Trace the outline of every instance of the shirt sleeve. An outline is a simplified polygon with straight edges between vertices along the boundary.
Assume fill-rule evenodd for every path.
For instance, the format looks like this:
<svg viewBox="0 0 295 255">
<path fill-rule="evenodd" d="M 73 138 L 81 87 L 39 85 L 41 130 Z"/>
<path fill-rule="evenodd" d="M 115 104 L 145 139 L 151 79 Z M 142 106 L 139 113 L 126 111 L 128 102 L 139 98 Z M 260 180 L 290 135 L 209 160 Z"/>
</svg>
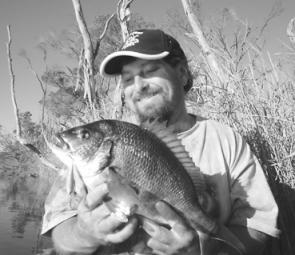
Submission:
<svg viewBox="0 0 295 255">
<path fill-rule="evenodd" d="M 49 235 L 50 230 L 62 222 L 76 215 L 77 215 L 77 208 L 79 203 L 81 199 L 76 197 L 74 198 L 70 195 L 68 193 L 66 189 L 66 171 L 58 175 L 50 190 L 45 202 L 45 210 L 42 221 L 42 225 L 41 234 L 44 235 Z"/>
<path fill-rule="evenodd" d="M 234 133 L 233 137 L 234 137 L 233 143 L 230 150 L 231 152 L 231 158 L 229 167 L 230 175 L 230 190 L 232 205 L 232 212 L 228 225 L 242 225 L 265 233 L 274 237 L 278 237 L 280 232 L 276 227 L 277 225 L 278 208 L 265 176 L 262 168 L 254 154 L 251 151 L 249 146 L 239 134 Z"/>
</svg>

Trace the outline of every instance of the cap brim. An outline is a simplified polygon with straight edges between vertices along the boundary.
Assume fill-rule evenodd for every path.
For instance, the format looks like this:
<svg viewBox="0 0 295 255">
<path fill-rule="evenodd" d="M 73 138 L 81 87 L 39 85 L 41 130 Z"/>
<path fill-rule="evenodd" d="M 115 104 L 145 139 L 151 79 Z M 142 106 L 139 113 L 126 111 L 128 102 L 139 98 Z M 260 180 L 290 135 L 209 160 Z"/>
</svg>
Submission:
<svg viewBox="0 0 295 255">
<path fill-rule="evenodd" d="M 100 66 L 100 74 L 104 76 L 110 76 L 118 74 L 121 72 L 121 68 L 122 62 L 125 57 L 131 57 L 148 60 L 154 60 L 161 59 L 169 55 L 169 51 L 164 51 L 160 53 L 156 54 L 148 54 L 131 51 L 117 51 L 119 52 L 114 52 L 107 56 L 102 62 Z"/>
</svg>

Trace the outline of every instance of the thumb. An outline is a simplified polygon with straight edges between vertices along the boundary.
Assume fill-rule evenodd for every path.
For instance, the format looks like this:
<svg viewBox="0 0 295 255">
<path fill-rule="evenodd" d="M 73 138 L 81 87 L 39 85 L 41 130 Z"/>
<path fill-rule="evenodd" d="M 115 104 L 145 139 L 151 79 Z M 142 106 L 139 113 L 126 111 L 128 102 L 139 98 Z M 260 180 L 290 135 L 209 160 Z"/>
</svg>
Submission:
<svg viewBox="0 0 295 255">
<path fill-rule="evenodd" d="M 94 189 L 89 192 L 86 197 L 85 202 L 87 205 L 88 209 L 92 210 L 102 203 L 105 197 L 107 196 L 108 192 L 108 187 L 106 183 L 102 183 Z"/>
</svg>

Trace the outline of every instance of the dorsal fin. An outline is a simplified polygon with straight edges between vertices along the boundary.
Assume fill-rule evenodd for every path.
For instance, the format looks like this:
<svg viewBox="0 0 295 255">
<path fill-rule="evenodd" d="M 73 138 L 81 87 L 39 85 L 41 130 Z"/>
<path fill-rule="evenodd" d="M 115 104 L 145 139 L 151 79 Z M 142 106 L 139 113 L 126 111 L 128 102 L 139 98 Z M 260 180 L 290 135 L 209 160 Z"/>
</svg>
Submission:
<svg viewBox="0 0 295 255">
<path fill-rule="evenodd" d="M 206 182 L 204 177 L 200 170 L 194 163 L 191 157 L 180 140 L 175 133 L 173 133 L 171 128 L 167 127 L 165 123 L 161 123 L 157 121 L 154 121 L 150 123 L 145 123 L 141 126 L 143 127 L 151 132 L 156 135 L 159 139 L 163 141 L 166 145 L 174 154 L 186 170 L 190 176 L 194 184 L 197 193 L 202 192 L 206 190 Z"/>
</svg>

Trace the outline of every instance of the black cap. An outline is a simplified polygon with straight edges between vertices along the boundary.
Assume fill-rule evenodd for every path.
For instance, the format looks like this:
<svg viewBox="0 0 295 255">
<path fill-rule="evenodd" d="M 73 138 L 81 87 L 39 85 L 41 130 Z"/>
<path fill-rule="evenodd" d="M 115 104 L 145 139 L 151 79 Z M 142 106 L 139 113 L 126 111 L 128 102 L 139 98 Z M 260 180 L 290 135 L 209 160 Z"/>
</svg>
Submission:
<svg viewBox="0 0 295 255">
<path fill-rule="evenodd" d="M 142 29 L 130 33 L 128 37 L 119 50 L 112 53 L 107 56 L 102 62 L 100 66 L 100 71 L 101 75 L 115 75 L 120 73 L 121 71 L 123 60 L 127 57 L 132 57 L 142 59 L 150 60 L 154 60 L 161 59 L 169 55 L 173 55 L 181 57 L 186 59 L 185 55 L 178 42 L 172 36 L 168 35 L 161 30 L 155 29 Z"/>
</svg>

